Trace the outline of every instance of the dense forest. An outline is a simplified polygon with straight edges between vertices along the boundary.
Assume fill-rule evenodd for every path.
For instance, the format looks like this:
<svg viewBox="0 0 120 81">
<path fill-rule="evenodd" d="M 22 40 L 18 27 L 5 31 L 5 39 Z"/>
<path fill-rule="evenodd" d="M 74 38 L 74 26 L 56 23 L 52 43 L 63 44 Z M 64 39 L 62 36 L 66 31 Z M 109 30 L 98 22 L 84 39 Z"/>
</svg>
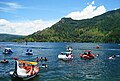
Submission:
<svg viewBox="0 0 120 81">
<path fill-rule="evenodd" d="M 21 39 L 21 38 L 25 36 L 16 35 L 6 34 L 0 34 L 0 42 L 10 42 L 15 40 L 19 38 Z"/>
<path fill-rule="evenodd" d="M 15 40 L 18 41 L 29 41 L 34 42 L 32 41 L 41 42 L 101 42 L 112 43 L 110 42 L 115 43 L 120 43 L 120 9 L 115 10 L 109 11 L 103 14 L 90 19 L 78 20 L 74 20 L 70 18 L 63 18 L 58 22 L 52 26 L 41 31 L 39 31 L 25 37 L 26 38 Z"/>
</svg>

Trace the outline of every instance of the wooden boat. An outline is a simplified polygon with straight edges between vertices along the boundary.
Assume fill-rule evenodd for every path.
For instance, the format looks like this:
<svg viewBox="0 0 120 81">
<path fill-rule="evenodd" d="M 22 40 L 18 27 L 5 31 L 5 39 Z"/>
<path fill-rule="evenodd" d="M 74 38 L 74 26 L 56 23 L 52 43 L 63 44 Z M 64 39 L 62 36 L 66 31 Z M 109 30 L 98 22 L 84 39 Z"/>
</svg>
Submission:
<svg viewBox="0 0 120 81">
<path fill-rule="evenodd" d="M 14 71 L 10 71 L 10 75 L 11 77 L 17 79 L 15 78 L 22 80 L 28 80 L 38 75 L 40 70 L 38 66 L 38 63 L 37 62 L 33 62 L 21 60 L 15 60 L 15 70 Z"/>
</svg>

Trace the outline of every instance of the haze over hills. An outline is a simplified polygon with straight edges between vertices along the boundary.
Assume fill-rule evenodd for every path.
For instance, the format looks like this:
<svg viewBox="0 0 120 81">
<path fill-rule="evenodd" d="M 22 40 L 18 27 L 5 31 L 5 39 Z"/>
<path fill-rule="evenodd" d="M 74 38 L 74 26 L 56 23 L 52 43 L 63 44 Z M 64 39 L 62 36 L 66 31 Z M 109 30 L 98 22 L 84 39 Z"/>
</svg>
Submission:
<svg viewBox="0 0 120 81">
<path fill-rule="evenodd" d="M 120 9 L 115 10 L 109 11 L 103 14 L 90 19 L 78 20 L 74 20 L 70 18 L 63 18 L 58 22 L 52 26 L 41 31 L 36 32 L 30 35 L 29 35 L 22 39 L 18 39 L 20 40 L 19 41 L 22 40 L 22 41 L 25 40 L 29 41 L 46 42 L 107 42 L 107 43 L 111 42 L 116 43 L 120 43 L 120 33 L 119 35 L 120 29 Z M 19 40 L 17 40 L 15 41 L 18 41 Z"/>
</svg>

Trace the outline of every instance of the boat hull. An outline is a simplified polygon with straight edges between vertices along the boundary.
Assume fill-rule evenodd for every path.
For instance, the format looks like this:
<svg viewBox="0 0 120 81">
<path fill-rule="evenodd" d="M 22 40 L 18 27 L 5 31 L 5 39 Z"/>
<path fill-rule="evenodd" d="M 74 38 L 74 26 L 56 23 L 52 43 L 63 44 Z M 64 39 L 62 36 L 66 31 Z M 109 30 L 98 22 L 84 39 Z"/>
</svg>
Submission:
<svg viewBox="0 0 120 81">
<path fill-rule="evenodd" d="M 91 56 L 89 56 L 85 54 L 82 54 L 80 55 L 81 59 L 87 60 L 87 59 L 91 60 L 89 59 L 94 59 L 94 55 L 92 53 Z"/>
<path fill-rule="evenodd" d="M 39 75 L 39 72 L 33 75 L 24 76 L 20 76 L 13 73 L 15 72 L 11 71 L 10 74 L 11 78 L 16 81 L 16 80 L 19 81 L 17 80 L 21 81 L 25 81 L 33 78 Z"/>
<path fill-rule="evenodd" d="M 3 54 L 12 54 L 14 52 L 3 52 Z"/>
<path fill-rule="evenodd" d="M 26 55 L 33 55 L 33 53 L 29 52 L 27 52 Z"/>
<path fill-rule="evenodd" d="M 24 80 L 28 80 L 34 77 L 39 74 L 40 70 L 38 66 L 38 63 L 36 62 L 27 61 L 21 60 L 15 60 L 15 68 L 12 72 L 11 70 L 10 73 L 9 73 L 12 78 L 15 79 Z M 22 65 L 21 66 L 21 64 L 22 64 Z"/>
<path fill-rule="evenodd" d="M 58 55 L 58 59 L 63 60 L 70 60 L 74 57 L 69 58 L 65 55 Z"/>
<path fill-rule="evenodd" d="M 9 63 L 9 61 L 0 60 L 0 63 Z"/>
</svg>

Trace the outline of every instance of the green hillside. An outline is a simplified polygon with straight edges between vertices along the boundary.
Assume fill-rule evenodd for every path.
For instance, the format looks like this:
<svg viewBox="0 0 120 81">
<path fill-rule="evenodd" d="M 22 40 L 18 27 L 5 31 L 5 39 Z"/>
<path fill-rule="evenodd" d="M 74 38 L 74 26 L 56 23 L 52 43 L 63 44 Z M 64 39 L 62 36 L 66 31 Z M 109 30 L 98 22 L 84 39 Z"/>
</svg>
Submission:
<svg viewBox="0 0 120 81">
<path fill-rule="evenodd" d="M 44 31 L 39 31 L 34 33 L 34 34 L 28 36 L 21 40 L 33 41 L 56 42 L 107 42 L 120 43 L 120 32 L 119 34 L 120 30 L 120 9 L 116 10 L 115 10 L 107 12 L 99 16 L 93 17 L 95 18 L 80 20 L 74 20 L 70 18 L 63 18 L 58 22 L 52 26 L 43 30 Z"/>
<path fill-rule="evenodd" d="M 16 35 L 4 34 L 0 34 L 0 42 L 6 42 L 13 41 L 19 38 L 22 38 L 24 36 Z"/>
</svg>

